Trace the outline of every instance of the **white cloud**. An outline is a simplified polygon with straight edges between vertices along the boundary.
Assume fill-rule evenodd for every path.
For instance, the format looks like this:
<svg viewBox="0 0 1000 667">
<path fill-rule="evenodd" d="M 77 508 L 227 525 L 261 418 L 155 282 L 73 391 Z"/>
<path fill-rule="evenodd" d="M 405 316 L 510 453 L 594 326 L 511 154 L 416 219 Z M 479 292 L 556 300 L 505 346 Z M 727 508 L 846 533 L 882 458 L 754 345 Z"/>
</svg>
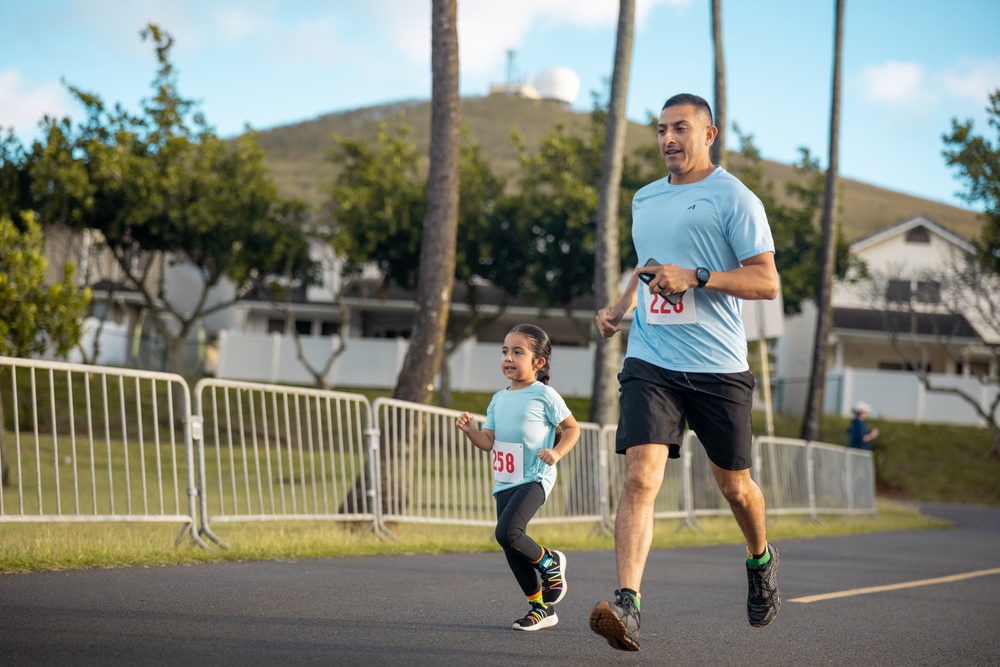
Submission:
<svg viewBox="0 0 1000 667">
<path fill-rule="evenodd" d="M 14 68 L 0 71 L 0 126 L 5 129 L 12 128 L 19 137 L 26 141 L 33 135 L 44 116 L 62 117 L 69 114 L 71 105 L 69 96 L 60 82 L 52 82 L 32 87 L 27 85 L 18 69 Z"/>
<path fill-rule="evenodd" d="M 904 106 L 917 103 L 928 94 L 925 87 L 927 78 L 922 66 L 918 63 L 889 61 L 883 64 L 866 68 L 859 75 L 865 97 L 875 102 L 896 106 Z"/>
<path fill-rule="evenodd" d="M 463 74 L 475 76 L 492 73 L 505 61 L 507 50 L 521 48 L 525 36 L 536 26 L 551 27 L 563 25 L 589 27 L 616 26 L 618 17 L 618 3 L 607 0 L 501 0 L 472 0 L 460 3 L 458 8 L 460 60 Z M 368 3 L 372 10 L 378 13 L 392 44 L 407 58 L 430 60 L 430 10 L 425 3 L 382 0 Z M 661 4 L 690 5 L 694 0 L 638 0 L 636 8 L 636 30 L 640 29 L 652 8 Z"/>
<path fill-rule="evenodd" d="M 890 61 L 863 69 L 859 76 L 864 97 L 874 103 L 891 107 L 909 107 L 972 102 L 985 106 L 988 102 L 989 94 L 1000 87 L 1000 58 L 984 59 L 964 58 L 954 64 L 949 64 L 936 69 L 929 69 L 920 63 Z"/>
<path fill-rule="evenodd" d="M 991 59 L 964 59 L 957 65 L 947 68 L 935 76 L 935 80 L 940 83 L 940 88 L 950 96 L 962 98 L 981 103 L 985 106 L 988 100 L 989 94 L 1000 87 L 1000 57 Z"/>
</svg>

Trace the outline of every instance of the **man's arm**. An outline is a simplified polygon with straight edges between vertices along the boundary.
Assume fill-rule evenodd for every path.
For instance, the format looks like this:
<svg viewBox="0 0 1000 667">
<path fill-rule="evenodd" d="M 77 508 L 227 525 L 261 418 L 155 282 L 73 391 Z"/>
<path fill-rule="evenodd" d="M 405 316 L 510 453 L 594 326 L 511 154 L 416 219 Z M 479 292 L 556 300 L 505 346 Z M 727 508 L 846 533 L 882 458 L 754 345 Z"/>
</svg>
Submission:
<svg viewBox="0 0 1000 667">
<path fill-rule="evenodd" d="M 624 291 L 617 303 L 609 307 L 598 310 L 595 320 L 600 334 L 603 338 L 610 338 L 621 330 L 621 323 L 625 315 L 637 306 L 638 267 L 632 274 Z"/>
<path fill-rule="evenodd" d="M 712 271 L 710 279 L 703 288 L 747 300 L 772 300 L 778 296 L 779 286 L 778 274 L 774 261 L 774 253 L 769 251 L 743 260 L 740 267 L 729 271 Z M 653 274 L 650 284 L 651 292 L 667 294 L 685 291 L 698 285 L 694 268 L 683 268 L 672 264 L 656 267 L 642 267 L 636 271 Z"/>
</svg>

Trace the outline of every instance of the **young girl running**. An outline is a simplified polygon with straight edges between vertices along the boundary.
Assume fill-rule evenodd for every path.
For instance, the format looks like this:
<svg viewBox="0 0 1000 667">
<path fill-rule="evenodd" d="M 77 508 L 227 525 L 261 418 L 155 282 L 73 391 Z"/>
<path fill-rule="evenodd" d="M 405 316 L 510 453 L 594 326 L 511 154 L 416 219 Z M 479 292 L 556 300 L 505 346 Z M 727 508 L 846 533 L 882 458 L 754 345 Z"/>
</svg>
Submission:
<svg viewBox="0 0 1000 667">
<path fill-rule="evenodd" d="M 549 386 L 551 343 L 547 334 L 535 325 L 521 324 L 512 328 L 505 338 L 501 353 L 501 370 L 511 386 L 496 393 L 489 404 L 483 430 L 478 429 L 472 415 L 466 412 L 459 416 L 456 424 L 476 447 L 492 454 L 498 520 L 495 535 L 504 552 L 511 570 L 531 605 L 529 612 L 513 624 L 513 630 L 534 631 L 559 623 L 554 607 L 566 594 L 565 568 L 567 559 L 562 552 L 541 547 L 526 534 L 526 525 L 545 501 L 556 480 L 556 464 L 574 447 L 580 436 L 580 429 L 561 396 Z"/>
</svg>

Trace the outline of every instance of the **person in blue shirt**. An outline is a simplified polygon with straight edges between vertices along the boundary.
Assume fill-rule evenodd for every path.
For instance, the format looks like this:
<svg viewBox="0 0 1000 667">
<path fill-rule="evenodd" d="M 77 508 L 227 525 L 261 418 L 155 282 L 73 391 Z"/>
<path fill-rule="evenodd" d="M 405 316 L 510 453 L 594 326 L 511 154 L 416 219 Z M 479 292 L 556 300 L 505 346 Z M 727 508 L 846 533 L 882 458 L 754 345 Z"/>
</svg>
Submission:
<svg viewBox="0 0 1000 667">
<path fill-rule="evenodd" d="M 848 429 L 849 441 L 849 448 L 856 448 L 870 451 L 872 448 L 871 441 L 878 437 L 879 433 L 879 428 L 871 428 L 867 425 L 866 420 L 872 408 L 866 403 L 862 401 L 856 404 L 852 409 L 854 417 Z"/>
<path fill-rule="evenodd" d="M 534 631 L 557 625 L 558 619 L 554 607 L 566 594 L 566 555 L 561 551 L 544 548 L 527 535 L 527 524 L 546 500 L 556 481 L 556 464 L 577 444 L 581 430 L 561 396 L 549 385 L 551 342 L 545 331 L 535 325 L 521 324 L 511 329 L 506 336 L 501 351 L 500 369 L 511 385 L 492 396 L 482 430 L 478 428 L 474 416 L 465 411 L 457 418 L 457 426 L 477 448 L 491 453 L 498 517 L 495 536 L 503 550 L 510 568 L 530 605 L 528 613 L 513 623 L 513 630 Z"/>
<path fill-rule="evenodd" d="M 741 181 L 710 161 L 710 147 L 718 134 L 708 102 L 696 95 L 679 94 L 665 101 L 657 124 L 658 148 L 669 175 L 641 188 L 632 199 L 632 239 L 640 262 L 618 302 L 596 312 L 599 335 L 607 339 L 619 333 L 624 315 L 635 309 L 620 377 L 620 417 L 616 437 L 616 451 L 625 457 L 625 480 L 614 527 L 618 582 L 614 600 L 598 602 L 591 613 L 590 628 L 617 650 L 639 651 L 640 586 L 654 530 L 654 507 L 668 459 L 678 458 L 686 426 L 694 430 L 710 461 L 712 474 L 746 539 L 747 619 L 754 628 L 771 624 L 782 603 L 777 583 L 778 551 L 767 541 L 765 500 L 751 474 L 751 407 L 755 382 L 747 361 L 747 345 L 740 315 L 743 300 L 776 299 L 779 289 L 774 243 L 762 203 Z"/>
</svg>

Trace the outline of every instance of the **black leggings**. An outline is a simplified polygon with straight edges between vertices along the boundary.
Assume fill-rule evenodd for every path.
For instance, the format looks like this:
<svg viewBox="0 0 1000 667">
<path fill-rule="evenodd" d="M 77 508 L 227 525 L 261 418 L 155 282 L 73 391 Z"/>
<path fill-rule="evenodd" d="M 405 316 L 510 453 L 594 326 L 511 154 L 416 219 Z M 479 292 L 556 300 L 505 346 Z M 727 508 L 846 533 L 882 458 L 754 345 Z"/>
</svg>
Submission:
<svg viewBox="0 0 1000 667">
<path fill-rule="evenodd" d="M 532 482 L 512 487 L 497 494 L 497 513 L 498 519 L 495 535 L 497 542 L 503 549 L 510 568 L 526 597 L 530 597 L 541 591 L 541 580 L 535 564 L 541 559 L 544 553 L 544 549 L 528 536 L 525 531 L 528 523 L 545 501 L 544 492 L 540 483 Z"/>
</svg>

